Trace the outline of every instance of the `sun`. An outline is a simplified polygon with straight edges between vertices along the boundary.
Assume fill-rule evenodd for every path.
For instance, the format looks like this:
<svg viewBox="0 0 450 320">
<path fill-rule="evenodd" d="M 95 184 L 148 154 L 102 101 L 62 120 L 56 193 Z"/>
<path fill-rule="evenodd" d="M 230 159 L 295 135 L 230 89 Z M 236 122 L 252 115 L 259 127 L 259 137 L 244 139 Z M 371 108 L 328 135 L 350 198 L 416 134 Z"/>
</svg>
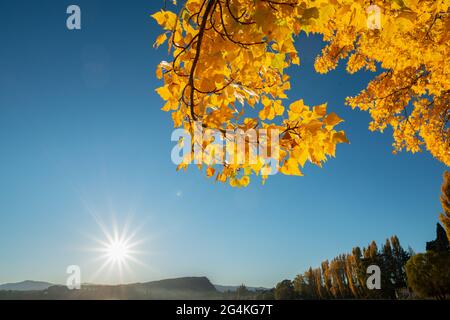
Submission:
<svg viewBox="0 0 450 320">
<path fill-rule="evenodd" d="M 132 264 L 138 264 L 142 266 L 146 266 L 137 258 L 141 254 L 146 254 L 138 248 L 146 239 L 137 239 L 138 229 L 130 230 L 128 220 L 121 228 L 114 219 L 113 223 L 108 226 L 96 216 L 96 221 L 102 232 L 103 236 L 102 238 L 92 237 L 98 245 L 90 250 L 98 253 L 96 260 L 100 260 L 101 264 L 92 277 L 94 279 L 98 276 L 106 274 L 110 275 L 114 272 L 118 272 L 119 280 L 123 280 L 124 273 L 128 273 L 132 272 L 131 267 Z"/>
<path fill-rule="evenodd" d="M 128 264 L 133 261 L 136 262 L 138 261 L 135 256 L 140 252 L 135 249 L 142 241 L 135 239 L 135 232 L 128 232 L 128 228 L 124 228 L 121 233 L 118 231 L 118 227 L 114 224 L 112 233 L 103 226 L 102 229 L 105 239 L 96 241 L 101 245 L 95 250 L 101 253 L 100 258 L 104 260 L 103 266 L 118 267 L 120 270 L 123 267 L 128 267 Z"/>
<path fill-rule="evenodd" d="M 119 238 L 118 240 L 111 241 L 113 242 L 107 244 L 106 249 L 105 247 L 106 254 L 111 261 L 115 263 L 121 263 L 125 262 L 130 255 L 130 250 L 129 245 L 125 241 L 121 241 Z"/>
</svg>

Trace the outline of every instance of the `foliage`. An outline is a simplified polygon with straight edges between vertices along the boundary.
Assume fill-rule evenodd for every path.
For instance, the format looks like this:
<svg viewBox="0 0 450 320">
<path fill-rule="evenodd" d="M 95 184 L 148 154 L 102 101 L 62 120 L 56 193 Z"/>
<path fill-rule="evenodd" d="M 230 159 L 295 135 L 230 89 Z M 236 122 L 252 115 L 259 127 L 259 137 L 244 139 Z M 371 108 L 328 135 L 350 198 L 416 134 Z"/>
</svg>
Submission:
<svg viewBox="0 0 450 320">
<path fill-rule="evenodd" d="M 294 288 L 292 282 L 289 280 L 284 280 L 277 284 L 274 294 L 276 300 L 293 300 L 295 296 L 294 295 Z"/>
<path fill-rule="evenodd" d="M 236 291 L 236 299 L 246 299 L 250 294 L 250 292 L 244 284 L 242 284 Z"/>
<path fill-rule="evenodd" d="M 377 245 L 374 241 L 366 248 L 362 250 L 358 247 L 354 247 L 351 254 L 342 254 L 329 261 L 322 262 L 321 267 L 315 269 L 311 268 L 303 274 L 297 275 L 293 282 L 294 289 L 296 297 L 302 299 L 396 299 L 396 290 L 401 289 L 406 287 L 406 275 L 404 267 L 409 258 L 409 254 L 402 248 L 397 237 L 394 236 L 387 240 L 381 251 L 378 249 Z M 366 283 L 368 275 L 367 267 L 371 265 L 378 265 L 381 270 L 381 277 L 382 281 L 381 290 L 371 290 L 367 289 Z"/>
<path fill-rule="evenodd" d="M 450 240 L 450 172 L 446 171 L 444 174 L 444 181 L 442 185 L 441 192 L 441 202 L 443 210 L 443 213 L 439 216 L 440 220 L 444 226 L 449 242 Z"/>
<path fill-rule="evenodd" d="M 373 120 L 370 125 L 371 130 L 383 131 L 389 126 L 393 128 L 394 152 L 405 149 L 415 153 L 425 148 L 446 165 L 450 165 L 450 148 L 449 107 L 450 83 L 448 57 L 450 35 L 449 0 L 398 0 L 392 1 L 370 0 L 187 0 L 178 14 L 163 9 L 152 16 L 165 31 L 155 42 L 156 47 L 168 40 L 168 48 L 173 57 L 172 61 L 159 64 L 156 74 L 165 84 L 156 90 L 166 102 L 162 110 L 171 112 L 175 128 L 182 127 L 192 133 L 194 121 L 201 121 L 203 127 L 222 131 L 255 128 L 277 129 L 281 132 L 278 159 L 281 173 L 292 175 L 302 175 L 301 168 L 308 162 L 321 166 L 330 157 L 335 157 L 336 144 L 348 142 L 343 132 L 334 129 L 342 120 L 335 113 L 326 113 L 326 103 L 310 108 L 301 99 L 286 106 L 287 92 L 291 87 L 289 76 L 284 72 L 289 66 L 300 64 L 299 54 L 294 45 L 295 37 L 302 32 L 321 34 L 327 44 L 315 63 L 316 72 L 326 73 L 335 68 L 341 59 L 347 59 L 347 72 L 352 73 L 362 69 L 375 71 L 378 65 L 384 71 L 356 96 L 347 98 L 347 105 L 369 112 Z M 204 160 L 201 167 L 207 167 L 208 176 L 216 175 L 216 180 L 239 186 L 246 186 L 252 173 L 268 178 L 264 166 L 270 155 L 258 155 L 257 164 L 224 164 L 221 171 L 215 171 L 212 161 Z M 382 14 L 382 29 L 371 30 L 367 25 L 367 8 L 372 4 L 378 5 Z"/>
<path fill-rule="evenodd" d="M 408 281 L 408 286 L 414 290 L 418 294 L 423 297 L 433 297 L 437 299 L 446 299 L 450 294 L 450 247 L 446 232 L 441 225 L 437 222 L 436 235 L 436 239 L 426 243 L 426 248 L 427 252 L 415 255 L 410 259 L 406 265 L 406 269 Z M 443 193 L 441 197 L 441 201 L 445 201 L 446 189 L 446 180 L 442 189 Z M 444 177 L 445 179 L 448 175 L 447 171 Z M 445 203 L 443 205 L 445 211 Z"/>
<path fill-rule="evenodd" d="M 274 289 L 269 289 L 271 290 L 266 290 L 257 292 L 256 296 L 255 297 L 256 300 L 275 300 L 275 296 Z"/>
<path fill-rule="evenodd" d="M 417 293 L 424 298 L 429 297 L 433 297 L 439 299 L 445 299 L 450 293 L 450 268 L 448 267 L 450 264 L 450 252 L 436 252 L 430 251 L 428 252 L 415 255 L 410 259 L 406 265 L 406 268 L 409 286 Z"/>
</svg>

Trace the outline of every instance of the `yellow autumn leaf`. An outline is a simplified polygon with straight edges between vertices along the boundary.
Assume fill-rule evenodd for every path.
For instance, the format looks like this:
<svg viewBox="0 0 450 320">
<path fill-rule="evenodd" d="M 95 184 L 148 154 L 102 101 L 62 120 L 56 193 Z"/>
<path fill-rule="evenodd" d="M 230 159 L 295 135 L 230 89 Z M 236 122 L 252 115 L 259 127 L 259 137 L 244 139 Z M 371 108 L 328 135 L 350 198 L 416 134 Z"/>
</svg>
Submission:
<svg viewBox="0 0 450 320">
<path fill-rule="evenodd" d="M 305 164 L 309 157 L 309 152 L 307 148 L 306 147 L 298 146 L 293 149 L 292 155 L 303 168 Z"/>
<path fill-rule="evenodd" d="M 168 85 L 166 85 L 162 87 L 156 89 L 156 91 L 160 96 L 162 99 L 167 101 L 168 100 L 172 97 L 172 94 L 168 87 Z"/>
<path fill-rule="evenodd" d="M 285 162 L 280 171 L 284 174 L 286 175 L 303 176 L 298 166 L 298 162 L 294 159 L 291 157 L 286 161 Z"/>
<path fill-rule="evenodd" d="M 342 122 L 344 121 L 334 113 L 332 112 L 325 117 L 324 122 L 326 126 L 333 127 Z"/>
<path fill-rule="evenodd" d="M 152 17 L 156 20 L 158 24 L 164 28 L 164 30 L 167 30 L 172 31 L 175 26 L 177 18 L 177 15 L 170 11 L 162 10 L 152 15 Z"/>
<path fill-rule="evenodd" d="M 215 169 L 211 167 L 208 167 L 206 171 L 207 177 L 212 177 L 215 173 Z"/>
<path fill-rule="evenodd" d="M 333 141 L 336 143 L 349 143 L 349 141 L 346 136 L 344 132 L 342 131 L 334 133 L 333 137 Z"/>
<path fill-rule="evenodd" d="M 167 39 L 167 35 L 164 33 L 160 35 L 159 35 L 156 40 L 154 44 L 153 45 L 154 48 L 157 48 L 163 44 Z"/>
<path fill-rule="evenodd" d="M 322 117 L 326 115 L 327 105 L 326 103 L 319 105 L 314 107 L 313 110 L 314 113 L 319 116 Z"/>
</svg>

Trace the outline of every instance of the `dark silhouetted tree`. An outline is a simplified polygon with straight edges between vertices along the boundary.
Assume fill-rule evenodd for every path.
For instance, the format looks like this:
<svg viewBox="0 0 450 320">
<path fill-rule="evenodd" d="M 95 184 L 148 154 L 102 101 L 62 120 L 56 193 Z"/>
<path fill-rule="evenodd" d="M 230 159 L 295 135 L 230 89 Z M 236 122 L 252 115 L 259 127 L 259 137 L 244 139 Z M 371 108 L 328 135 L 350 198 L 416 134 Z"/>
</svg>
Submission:
<svg viewBox="0 0 450 320">
<path fill-rule="evenodd" d="M 415 255 L 406 263 L 406 268 L 408 283 L 409 287 L 422 298 L 433 297 L 440 300 L 446 299 L 450 294 L 450 252 L 438 252 L 430 251 L 428 252 Z"/>
<path fill-rule="evenodd" d="M 296 298 L 301 299 L 312 299 L 314 298 L 313 293 L 313 291 L 310 286 L 306 279 L 306 276 L 300 274 L 296 276 L 293 282 L 294 292 Z"/>
<path fill-rule="evenodd" d="M 398 238 L 396 235 L 391 237 L 392 252 L 393 258 L 393 274 L 392 278 L 394 285 L 395 289 L 399 289 L 404 288 L 407 286 L 405 265 L 412 255 L 413 252 L 410 248 L 408 252 L 402 247 Z"/>
<path fill-rule="evenodd" d="M 426 243 L 426 250 L 428 251 L 441 252 L 448 252 L 450 248 L 449 245 L 449 241 L 447 237 L 446 233 L 443 227 L 438 223 L 437 222 L 436 233 L 436 239 L 432 241 Z"/>
<path fill-rule="evenodd" d="M 275 300 L 274 288 L 269 290 L 265 290 L 261 292 L 258 292 L 255 298 L 257 299 L 255 300 Z"/>
<path fill-rule="evenodd" d="M 277 284 L 277 285 L 275 289 L 275 299 L 278 300 L 293 300 L 295 297 L 294 287 L 291 281 L 289 280 L 284 280 Z"/>
<path fill-rule="evenodd" d="M 239 300 L 248 299 L 251 293 L 244 284 L 242 284 L 237 288 L 236 293 L 236 299 L 241 299 Z"/>
</svg>

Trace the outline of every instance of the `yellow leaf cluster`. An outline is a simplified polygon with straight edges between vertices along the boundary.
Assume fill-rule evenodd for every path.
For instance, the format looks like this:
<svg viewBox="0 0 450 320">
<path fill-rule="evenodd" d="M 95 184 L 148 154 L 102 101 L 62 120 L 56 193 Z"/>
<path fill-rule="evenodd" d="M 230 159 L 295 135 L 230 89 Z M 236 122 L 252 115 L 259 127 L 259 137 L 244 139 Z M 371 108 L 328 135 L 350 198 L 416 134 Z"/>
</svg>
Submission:
<svg viewBox="0 0 450 320">
<path fill-rule="evenodd" d="M 362 69 L 376 71 L 378 65 L 384 72 L 378 76 L 358 95 L 347 99 L 347 105 L 369 112 L 373 120 L 369 129 L 382 131 L 389 126 L 393 128 L 394 150 L 420 151 L 424 147 L 445 164 L 450 165 L 450 133 L 449 122 L 450 68 L 448 62 L 450 38 L 449 0 L 404 0 L 400 1 L 366 0 L 187 0 L 178 14 L 162 10 L 152 16 L 165 31 L 155 42 L 155 48 L 167 41 L 173 58 L 171 62 L 162 62 L 155 73 L 165 84 L 156 90 L 165 102 L 163 110 L 171 113 L 175 127 L 182 127 L 191 132 L 194 121 L 201 121 L 204 127 L 221 130 L 276 129 L 280 131 L 277 161 L 281 172 L 288 175 L 302 175 L 301 168 L 308 162 L 320 166 L 330 157 L 335 157 L 336 144 L 349 143 L 344 133 L 334 128 L 343 121 L 334 113 L 327 113 L 327 104 L 309 107 L 301 99 L 286 106 L 291 85 L 285 70 L 291 65 L 300 63 L 299 54 L 294 44 L 295 37 L 302 32 L 322 34 L 327 44 L 315 63 L 316 72 L 325 73 L 335 69 L 341 59 L 346 59 L 348 73 L 354 73 Z M 241 187 L 248 185 L 252 173 L 267 178 L 266 161 L 272 156 L 255 154 L 258 163 L 223 164 L 222 169 L 209 167 L 205 174 L 221 182 L 228 181 L 232 186 Z M 369 5 L 378 5 L 381 15 L 381 28 L 373 30 L 368 28 L 367 19 L 374 12 L 366 12 Z M 246 151 L 253 152 L 253 141 L 246 144 Z"/>
</svg>

